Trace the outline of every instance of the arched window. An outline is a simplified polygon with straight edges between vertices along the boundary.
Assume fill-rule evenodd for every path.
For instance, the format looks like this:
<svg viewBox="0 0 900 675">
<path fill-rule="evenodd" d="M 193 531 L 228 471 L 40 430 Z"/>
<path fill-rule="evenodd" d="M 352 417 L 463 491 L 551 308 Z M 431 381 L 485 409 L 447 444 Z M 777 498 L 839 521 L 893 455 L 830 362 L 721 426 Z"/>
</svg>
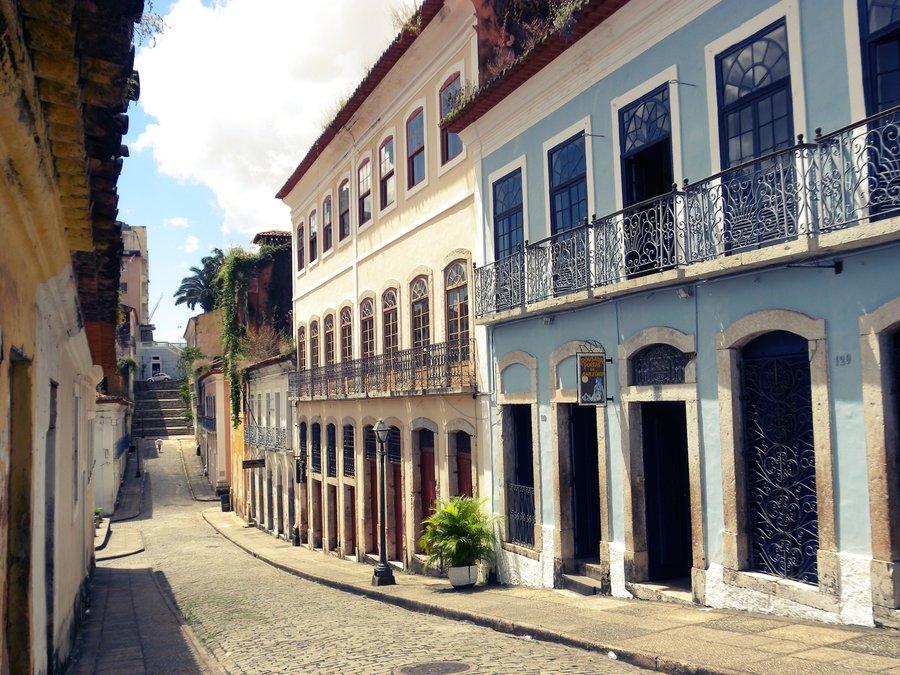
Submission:
<svg viewBox="0 0 900 675">
<path fill-rule="evenodd" d="M 379 192 L 380 208 L 383 209 L 395 202 L 396 196 L 395 162 L 394 145 L 394 140 L 392 136 L 384 141 L 380 147 L 379 152 L 380 188 Z"/>
<path fill-rule="evenodd" d="M 396 289 L 389 289 L 382 295 L 383 329 L 383 354 L 387 355 L 396 353 L 398 349 L 398 302 Z"/>
<path fill-rule="evenodd" d="M 345 362 L 352 359 L 352 313 L 350 307 L 344 307 L 340 313 L 340 331 L 341 353 L 341 361 Z"/>
<path fill-rule="evenodd" d="M 367 158 L 358 168 L 358 226 L 361 227 L 369 221 L 372 217 L 371 172 L 371 164 Z"/>
<path fill-rule="evenodd" d="M 350 195 L 349 180 L 344 180 L 341 184 L 338 191 L 339 207 L 339 240 L 342 241 L 350 235 Z"/>
<path fill-rule="evenodd" d="M 305 241 L 304 243 L 305 235 L 303 223 L 300 223 L 297 228 L 296 235 L 297 268 L 298 272 L 303 270 L 305 265 Z"/>
<path fill-rule="evenodd" d="M 312 369 L 318 368 L 320 364 L 319 337 L 319 325 L 318 321 L 312 321 L 310 324 L 310 365 Z"/>
<path fill-rule="evenodd" d="M 325 365 L 332 365 L 335 360 L 335 337 L 334 314 L 327 314 L 324 320 L 324 347 L 325 353 L 324 358 Z"/>
<path fill-rule="evenodd" d="M 331 195 L 325 198 L 323 205 L 323 245 L 322 247 L 323 253 L 329 251 L 332 247 L 333 240 L 332 213 L 332 202 Z"/>
<path fill-rule="evenodd" d="M 299 371 L 305 370 L 307 366 L 306 343 L 306 332 L 305 327 L 302 326 L 298 328 L 297 336 L 298 370 Z"/>
<path fill-rule="evenodd" d="M 468 344 L 469 336 L 469 306 L 466 267 L 465 261 L 456 261 L 447 267 L 445 274 L 447 325 L 447 341 L 459 345 Z"/>
<path fill-rule="evenodd" d="M 425 153 L 424 112 L 420 107 L 409 117 L 406 123 L 407 180 L 407 189 L 411 188 L 424 181 L 426 172 Z"/>
<path fill-rule="evenodd" d="M 428 286 L 427 277 L 419 276 L 410 285 L 411 316 L 412 324 L 412 348 L 427 346 L 430 342 L 430 316 Z"/>
<path fill-rule="evenodd" d="M 367 358 L 373 356 L 375 352 L 374 308 L 374 302 L 370 299 L 365 299 L 360 305 L 361 350 L 361 358 Z"/>
<path fill-rule="evenodd" d="M 311 264 L 316 261 L 318 252 L 317 247 L 317 215 L 314 209 L 309 216 L 309 259 Z"/>
<path fill-rule="evenodd" d="M 440 116 L 442 121 L 452 111 L 461 93 L 461 80 L 460 73 L 454 73 L 445 83 L 440 91 Z M 445 128 L 441 128 L 441 163 L 445 164 L 459 155 L 462 150 L 462 142 L 459 136 Z"/>
<path fill-rule="evenodd" d="M 690 362 L 690 357 L 675 347 L 667 344 L 659 343 L 646 346 L 641 349 L 631 357 L 631 367 L 632 385 L 637 386 L 675 384 L 681 384 L 685 382 L 685 367 Z"/>
</svg>

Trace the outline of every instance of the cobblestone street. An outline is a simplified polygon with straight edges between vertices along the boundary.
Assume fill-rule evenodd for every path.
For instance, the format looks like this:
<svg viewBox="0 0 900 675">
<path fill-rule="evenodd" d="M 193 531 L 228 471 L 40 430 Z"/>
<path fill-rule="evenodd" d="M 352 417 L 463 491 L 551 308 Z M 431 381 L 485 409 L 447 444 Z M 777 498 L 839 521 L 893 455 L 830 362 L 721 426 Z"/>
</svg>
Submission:
<svg viewBox="0 0 900 675">
<path fill-rule="evenodd" d="M 134 520 L 115 524 L 115 529 L 140 529 L 147 549 L 130 557 L 99 563 L 98 574 L 154 569 L 161 587 L 168 586 L 191 629 L 223 668 L 230 672 L 403 672 L 404 667 L 439 661 L 457 661 L 471 667 L 470 672 L 622 672 L 638 670 L 598 654 L 524 638 L 508 636 L 467 623 L 420 614 L 311 583 L 279 571 L 250 556 L 216 533 L 199 514 L 211 504 L 192 500 L 175 443 L 167 442 L 160 457 L 147 458 L 148 483 L 143 513 Z M 115 630 L 122 649 L 144 654 L 145 670 L 154 670 L 154 660 L 164 672 L 204 670 L 187 659 L 180 667 L 154 653 L 154 644 L 165 650 L 167 642 L 149 640 L 144 630 Z M 154 597 L 144 600 L 139 593 L 154 594 L 153 584 L 131 585 L 137 614 L 148 604 L 159 604 Z M 138 666 L 109 665 L 93 656 L 96 671 L 139 672 Z M 76 672 L 91 672 L 82 636 Z M 100 611 L 93 610 L 83 634 L 97 635 Z M 103 630 L 112 627 L 108 617 Z"/>
</svg>

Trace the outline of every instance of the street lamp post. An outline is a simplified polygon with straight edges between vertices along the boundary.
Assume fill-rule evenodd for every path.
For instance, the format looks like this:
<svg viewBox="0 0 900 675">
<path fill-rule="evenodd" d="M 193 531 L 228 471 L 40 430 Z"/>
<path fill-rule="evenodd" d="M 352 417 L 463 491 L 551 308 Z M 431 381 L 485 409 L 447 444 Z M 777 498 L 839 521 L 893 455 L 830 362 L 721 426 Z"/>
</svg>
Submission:
<svg viewBox="0 0 900 675">
<path fill-rule="evenodd" d="M 381 418 L 374 425 L 373 430 L 379 445 L 380 489 L 379 512 L 379 534 L 380 538 L 379 555 L 379 561 L 374 570 L 372 581 L 372 585 L 377 586 L 395 585 L 396 583 L 392 570 L 387 561 L 386 548 L 386 502 L 385 457 L 386 453 L 385 446 L 389 432 L 389 428 Z"/>
</svg>

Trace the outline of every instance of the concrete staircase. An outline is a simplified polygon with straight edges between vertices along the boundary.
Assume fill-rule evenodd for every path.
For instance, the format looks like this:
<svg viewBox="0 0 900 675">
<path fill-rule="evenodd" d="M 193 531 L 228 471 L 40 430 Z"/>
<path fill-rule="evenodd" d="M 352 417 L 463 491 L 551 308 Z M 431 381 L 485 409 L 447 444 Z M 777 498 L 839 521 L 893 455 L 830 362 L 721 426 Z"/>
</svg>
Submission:
<svg viewBox="0 0 900 675">
<path fill-rule="evenodd" d="M 181 379 L 164 382 L 135 382 L 135 409 L 132 427 L 132 436 L 148 438 L 160 438 L 168 436 L 193 435 L 193 423 L 185 417 L 187 410 L 180 396 Z"/>
</svg>

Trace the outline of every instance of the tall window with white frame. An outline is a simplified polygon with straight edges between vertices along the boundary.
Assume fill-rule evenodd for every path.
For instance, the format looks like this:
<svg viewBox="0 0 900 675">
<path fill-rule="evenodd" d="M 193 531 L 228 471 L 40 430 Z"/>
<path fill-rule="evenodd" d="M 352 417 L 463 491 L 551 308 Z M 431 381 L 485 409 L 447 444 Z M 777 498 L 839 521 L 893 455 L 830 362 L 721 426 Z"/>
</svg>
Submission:
<svg viewBox="0 0 900 675">
<path fill-rule="evenodd" d="M 319 337 L 319 322 L 314 320 L 310 324 L 310 367 L 314 369 L 318 368 L 320 364 Z"/>
<path fill-rule="evenodd" d="M 788 148 L 793 144 L 792 105 L 787 31 L 784 20 L 780 20 L 716 57 L 718 87 L 719 125 L 722 169 L 734 168 L 723 180 L 727 187 L 724 208 L 724 239 L 727 252 L 750 248 L 796 235 L 796 221 L 786 195 L 791 189 L 783 187 L 796 181 L 795 158 L 789 154 L 778 155 L 761 162 L 746 164 L 751 160 Z"/>
<path fill-rule="evenodd" d="M 324 254 L 332 249 L 333 239 L 332 210 L 332 201 L 331 196 L 327 196 L 323 202 L 322 211 L 323 238 L 322 243 L 322 250 Z"/>
<path fill-rule="evenodd" d="M 297 335 L 297 359 L 298 371 L 302 371 L 306 369 L 307 365 L 306 344 L 306 328 L 302 326 L 298 328 Z"/>
<path fill-rule="evenodd" d="M 523 197 L 522 184 L 522 171 L 518 168 L 494 182 L 492 187 L 493 199 L 494 251 L 494 260 L 503 260 L 521 250 L 524 240 Z"/>
<path fill-rule="evenodd" d="M 340 339 L 341 361 L 346 362 L 350 361 L 352 357 L 352 310 L 348 307 L 344 307 L 340 312 Z"/>
<path fill-rule="evenodd" d="M 296 249 L 297 259 L 296 257 L 297 272 L 303 271 L 305 264 L 305 244 L 304 240 L 305 236 L 304 225 L 301 221 L 296 230 Z"/>
<path fill-rule="evenodd" d="M 585 148 L 585 136 L 583 131 L 553 147 L 548 153 L 549 180 L 551 219 L 551 234 L 571 230 L 586 221 L 588 213 Z"/>
<path fill-rule="evenodd" d="M 332 365 L 335 361 L 335 335 L 334 314 L 327 314 L 324 319 L 324 361 L 325 365 Z"/>
<path fill-rule="evenodd" d="M 339 241 L 345 240 L 350 234 L 350 187 L 349 180 L 344 180 L 339 187 L 338 191 L 339 211 Z"/>
<path fill-rule="evenodd" d="M 428 282 L 426 276 L 418 276 L 410 285 L 412 344 L 413 348 L 421 348 L 430 344 L 430 315 Z"/>
<path fill-rule="evenodd" d="M 426 174 L 424 118 L 424 110 L 420 107 L 407 119 L 406 126 L 407 178 L 407 188 L 410 189 L 423 182 Z"/>
<path fill-rule="evenodd" d="M 861 22 L 862 52 L 867 115 L 872 115 L 889 109 L 900 104 L 900 0 L 859 0 L 859 14 Z"/>
<path fill-rule="evenodd" d="M 461 75 L 457 72 L 447 79 L 440 91 L 440 116 L 442 121 L 452 111 L 460 96 L 462 85 Z M 441 161 L 444 165 L 459 156 L 463 149 L 462 142 L 459 136 L 445 128 L 441 128 Z"/>
<path fill-rule="evenodd" d="M 669 84 L 666 83 L 622 109 L 619 115 L 623 204 L 626 208 L 672 191 L 673 171 L 670 115 L 669 110 Z M 675 264 L 674 202 L 661 200 L 650 206 L 639 206 L 623 220 L 625 271 L 630 276 L 659 271 Z"/>
<path fill-rule="evenodd" d="M 387 289 L 382 296 L 383 345 L 383 355 L 389 355 L 395 354 L 399 348 L 398 313 L 398 301 L 396 289 Z"/>
<path fill-rule="evenodd" d="M 374 356 L 375 350 L 374 302 L 369 297 L 360 303 L 361 356 L 363 358 L 368 358 Z"/>
<path fill-rule="evenodd" d="M 358 167 L 358 226 L 361 227 L 367 223 L 372 217 L 371 170 L 371 162 L 367 159 Z"/>
<path fill-rule="evenodd" d="M 317 214 L 314 209 L 309 215 L 308 224 L 309 222 L 309 258 L 310 264 L 316 261 L 318 255 L 317 242 Z"/>
<path fill-rule="evenodd" d="M 469 304 L 466 265 L 465 261 L 455 261 L 448 266 L 445 273 L 447 336 L 449 355 L 452 361 L 463 361 L 468 358 L 469 336 Z"/>
<path fill-rule="evenodd" d="M 379 163 L 380 179 L 379 192 L 380 208 L 383 210 L 395 202 L 396 198 L 396 187 L 395 166 L 394 143 L 393 135 L 383 141 L 379 149 Z"/>
</svg>

